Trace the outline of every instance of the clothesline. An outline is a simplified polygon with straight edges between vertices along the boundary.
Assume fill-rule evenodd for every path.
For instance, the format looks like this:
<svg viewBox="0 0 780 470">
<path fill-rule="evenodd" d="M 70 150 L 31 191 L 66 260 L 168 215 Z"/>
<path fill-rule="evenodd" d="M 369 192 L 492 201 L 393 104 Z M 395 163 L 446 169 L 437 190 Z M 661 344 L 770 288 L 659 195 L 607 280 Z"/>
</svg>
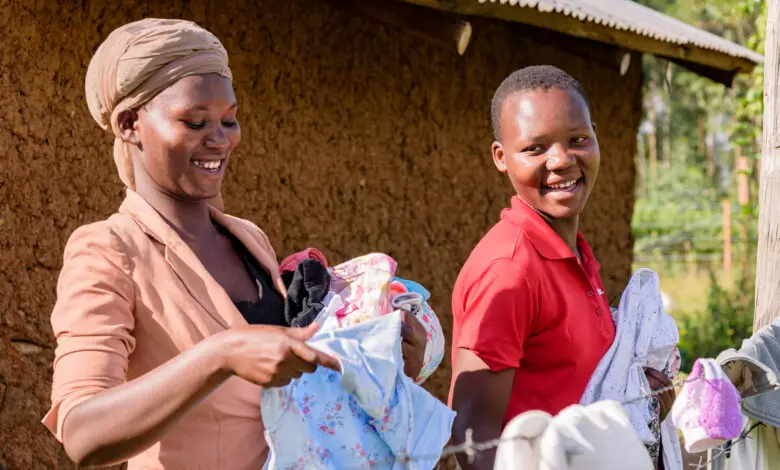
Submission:
<svg viewBox="0 0 780 470">
<path fill-rule="evenodd" d="M 527 439 L 522 436 L 511 438 L 498 438 L 482 442 L 474 442 L 472 438 L 473 434 L 473 430 L 467 429 L 464 443 L 444 448 L 440 455 L 440 458 L 461 454 L 467 455 L 471 463 L 476 455 L 498 447 L 501 443 Z M 718 452 L 708 461 L 704 463 L 692 464 L 690 465 L 698 470 L 706 469 L 709 464 L 729 453 L 731 446 L 739 442 L 748 438 L 750 434 L 759 423 L 743 430 L 741 434 L 735 439 L 729 442 L 729 445 L 722 449 L 718 449 Z M 646 400 L 658 395 L 668 392 L 687 383 L 692 383 L 705 379 L 703 375 L 700 377 L 678 381 L 669 386 L 635 397 L 620 402 L 621 405 L 629 404 L 637 401 Z M 404 464 L 408 464 L 418 460 L 426 459 L 430 459 L 432 455 L 415 457 L 401 456 L 397 457 L 397 462 Z"/>
<path fill-rule="evenodd" d="M 744 429 L 736 439 L 728 441 L 725 445 L 718 449 L 711 458 L 711 459 L 706 462 L 702 463 L 703 458 L 701 458 L 697 464 L 689 464 L 697 470 L 705 470 L 712 463 L 724 456 L 728 457 L 733 446 L 738 443 L 749 438 L 752 431 L 761 424 L 757 422 L 751 426 Z"/>
</svg>

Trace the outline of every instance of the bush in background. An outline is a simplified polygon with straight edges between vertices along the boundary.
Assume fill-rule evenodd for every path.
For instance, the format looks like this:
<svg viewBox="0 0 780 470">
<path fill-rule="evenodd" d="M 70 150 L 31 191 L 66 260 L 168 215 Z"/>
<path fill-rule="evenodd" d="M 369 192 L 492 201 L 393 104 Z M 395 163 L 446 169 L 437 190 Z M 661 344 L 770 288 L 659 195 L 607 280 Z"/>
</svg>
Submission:
<svg viewBox="0 0 780 470">
<path fill-rule="evenodd" d="M 718 282 L 714 273 L 710 271 L 710 283 L 706 310 L 683 315 L 678 321 L 680 335 L 681 371 L 689 372 L 697 358 L 714 358 L 721 352 L 730 348 L 739 348 L 743 339 L 748 338 L 752 333 L 755 287 L 754 278 L 737 280 L 733 289 L 724 289 Z"/>
</svg>

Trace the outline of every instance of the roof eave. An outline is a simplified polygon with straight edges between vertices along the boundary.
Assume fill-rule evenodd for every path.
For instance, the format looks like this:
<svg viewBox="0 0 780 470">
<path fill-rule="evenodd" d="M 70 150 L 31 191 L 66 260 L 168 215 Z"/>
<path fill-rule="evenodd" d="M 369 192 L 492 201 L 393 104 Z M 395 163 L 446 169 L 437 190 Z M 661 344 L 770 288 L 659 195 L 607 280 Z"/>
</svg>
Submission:
<svg viewBox="0 0 780 470">
<path fill-rule="evenodd" d="M 612 27 L 552 12 L 541 12 L 535 8 L 508 4 L 487 2 L 481 3 L 474 0 L 401 0 L 406 2 L 462 15 L 483 17 L 526 24 L 551 30 L 564 34 L 609 44 L 643 53 L 647 53 L 668 59 L 696 73 L 728 86 L 730 86 L 734 76 L 738 73 L 750 73 L 762 59 L 758 53 L 751 56 L 753 60 L 702 47 L 676 44 L 625 30 L 616 29 Z"/>
</svg>

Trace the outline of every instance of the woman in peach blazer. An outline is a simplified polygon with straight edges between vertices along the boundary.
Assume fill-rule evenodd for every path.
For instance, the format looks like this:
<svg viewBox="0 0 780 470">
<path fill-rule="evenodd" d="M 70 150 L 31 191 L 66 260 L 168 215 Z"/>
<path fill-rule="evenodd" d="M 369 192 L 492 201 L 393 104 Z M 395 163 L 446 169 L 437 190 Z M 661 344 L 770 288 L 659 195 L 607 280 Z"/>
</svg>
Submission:
<svg viewBox="0 0 780 470">
<path fill-rule="evenodd" d="M 226 51 L 215 37 L 190 21 L 146 19 L 116 29 L 98 49 L 87 70 L 86 91 L 89 108 L 97 123 L 115 133 L 114 158 L 128 193 L 118 212 L 105 220 L 80 227 L 71 236 L 66 246 L 51 323 L 57 339 L 52 391 L 52 408 L 42 421 L 64 445 L 69 456 L 81 466 L 105 465 L 128 461 L 130 470 L 261 469 L 267 454 L 260 411 L 260 387 L 280 386 L 321 366 L 339 370 L 339 361 L 305 345 L 317 326 L 297 329 L 284 328 L 285 287 L 279 274 L 275 253 L 264 233 L 253 223 L 221 213 L 221 181 L 231 153 L 241 138 Z M 425 347 L 424 328 L 410 316 L 403 334 L 407 374 L 417 376 Z"/>
</svg>

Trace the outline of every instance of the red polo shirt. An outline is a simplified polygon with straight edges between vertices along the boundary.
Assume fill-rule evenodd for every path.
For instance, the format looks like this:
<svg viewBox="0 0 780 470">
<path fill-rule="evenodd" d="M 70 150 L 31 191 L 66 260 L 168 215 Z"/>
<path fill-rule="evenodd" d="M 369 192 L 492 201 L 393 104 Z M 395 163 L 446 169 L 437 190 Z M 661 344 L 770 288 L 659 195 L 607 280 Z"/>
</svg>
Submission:
<svg viewBox="0 0 780 470">
<path fill-rule="evenodd" d="M 615 328 L 599 274 L 599 265 L 585 239 L 578 233 L 578 247 L 583 260 L 582 264 L 542 217 L 515 196 L 509 209 L 504 210 L 499 221 L 478 244 L 462 268 L 454 288 L 452 303 L 454 322 L 452 360 L 459 348 L 471 350 L 495 372 L 515 368 L 514 381 L 504 424 L 517 415 L 529 410 L 542 410 L 554 415 L 567 406 L 578 403 L 593 372 L 614 339 Z"/>
</svg>

